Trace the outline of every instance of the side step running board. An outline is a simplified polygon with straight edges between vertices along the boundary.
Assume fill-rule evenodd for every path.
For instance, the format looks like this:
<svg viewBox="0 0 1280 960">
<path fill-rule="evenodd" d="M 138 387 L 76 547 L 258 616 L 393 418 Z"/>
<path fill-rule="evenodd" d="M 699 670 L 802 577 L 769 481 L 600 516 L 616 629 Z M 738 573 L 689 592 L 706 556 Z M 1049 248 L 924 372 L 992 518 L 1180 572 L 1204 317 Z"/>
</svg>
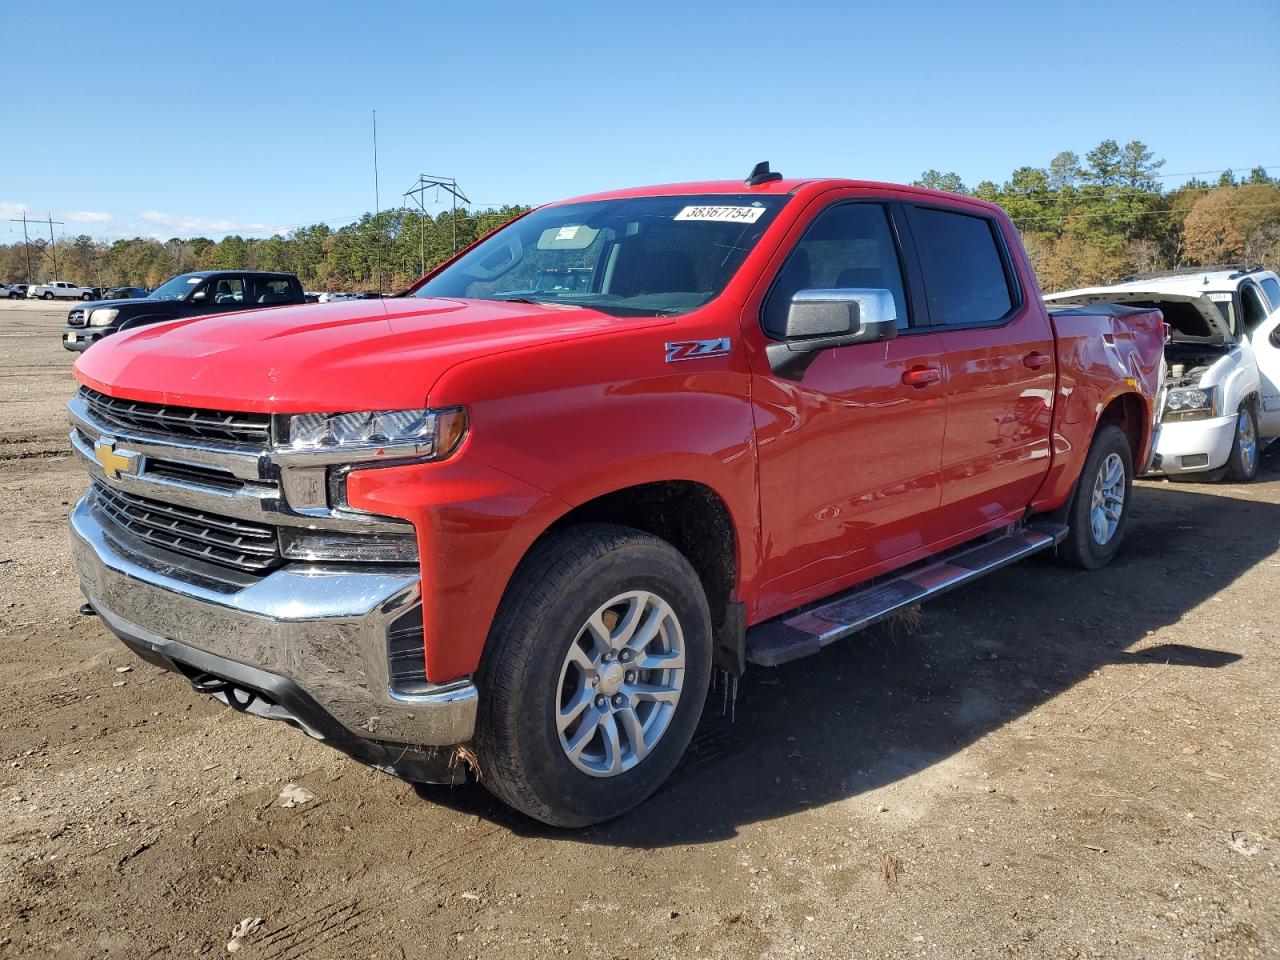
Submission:
<svg viewBox="0 0 1280 960">
<path fill-rule="evenodd" d="M 1066 524 L 1037 522 L 996 538 L 934 558 L 870 586 L 860 588 L 819 606 L 750 628 L 746 637 L 746 661 L 761 666 L 775 666 L 816 653 L 834 642 L 881 621 L 893 613 L 939 595 L 976 578 L 1060 543 L 1069 532 Z"/>
</svg>

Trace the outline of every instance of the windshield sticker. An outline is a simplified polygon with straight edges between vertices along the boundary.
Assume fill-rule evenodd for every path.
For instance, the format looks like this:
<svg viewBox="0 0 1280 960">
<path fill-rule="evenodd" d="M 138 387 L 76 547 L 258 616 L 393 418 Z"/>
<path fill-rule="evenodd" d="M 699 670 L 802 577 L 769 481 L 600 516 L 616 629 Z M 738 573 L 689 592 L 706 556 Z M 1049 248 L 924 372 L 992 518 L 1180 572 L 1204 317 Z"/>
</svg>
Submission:
<svg viewBox="0 0 1280 960">
<path fill-rule="evenodd" d="M 192 278 L 187 278 L 186 282 L 189 284 L 195 284 L 201 282 L 202 277 L 190 277 Z"/>
<path fill-rule="evenodd" d="M 706 221 L 755 223 L 764 212 L 764 207 L 742 206 L 688 206 L 679 211 L 673 219 L 677 221 Z"/>
<path fill-rule="evenodd" d="M 564 226 L 560 227 L 555 237 L 556 241 L 569 241 L 575 239 L 580 228 L 579 224 L 570 226 Z"/>
<path fill-rule="evenodd" d="M 1232 294 L 1229 292 L 1215 293 L 1217 292 L 1212 292 L 1207 295 L 1211 301 L 1218 302 L 1229 302 L 1232 298 Z"/>
</svg>

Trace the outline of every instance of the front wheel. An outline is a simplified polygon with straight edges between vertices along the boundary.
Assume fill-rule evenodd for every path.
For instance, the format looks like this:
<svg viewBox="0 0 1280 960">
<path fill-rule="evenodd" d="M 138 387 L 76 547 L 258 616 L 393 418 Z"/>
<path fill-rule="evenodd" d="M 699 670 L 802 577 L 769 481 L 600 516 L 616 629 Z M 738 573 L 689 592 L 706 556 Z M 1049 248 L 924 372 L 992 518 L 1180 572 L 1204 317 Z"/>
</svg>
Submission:
<svg viewBox="0 0 1280 960">
<path fill-rule="evenodd" d="M 481 698 L 475 743 L 481 783 L 503 801 L 535 819 L 554 826 L 581 827 L 616 817 L 644 801 L 666 780 L 685 751 L 702 712 L 711 672 L 711 625 L 707 601 L 694 569 L 676 549 L 657 537 L 625 527 L 592 523 L 556 533 L 534 547 L 515 575 L 495 619 L 477 678 Z"/>
<path fill-rule="evenodd" d="M 1060 556 L 1071 565 L 1086 569 L 1097 569 L 1107 564 L 1119 549 L 1127 523 L 1132 490 L 1133 468 L 1131 451 L 1125 433 L 1115 425 L 1099 427 L 1085 462 L 1067 517 L 1069 532 L 1062 545 Z"/>
<path fill-rule="evenodd" d="M 1226 464 L 1225 476 L 1230 481 L 1239 483 L 1250 482 L 1256 478 L 1259 467 L 1259 445 L 1256 415 L 1251 405 L 1245 404 L 1240 409 L 1237 415 L 1232 449 Z"/>
</svg>

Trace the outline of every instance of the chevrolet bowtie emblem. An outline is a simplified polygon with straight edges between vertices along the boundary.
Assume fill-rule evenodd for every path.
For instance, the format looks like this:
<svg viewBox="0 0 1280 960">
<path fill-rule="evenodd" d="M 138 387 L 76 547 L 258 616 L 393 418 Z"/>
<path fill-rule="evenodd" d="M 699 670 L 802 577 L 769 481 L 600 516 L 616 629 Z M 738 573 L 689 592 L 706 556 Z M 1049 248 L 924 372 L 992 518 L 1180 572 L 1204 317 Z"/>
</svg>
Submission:
<svg viewBox="0 0 1280 960">
<path fill-rule="evenodd" d="M 116 440 L 102 437 L 94 446 L 94 457 L 102 466 L 106 475 L 110 479 L 115 479 L 122 474 L 131 475 L 137 472 L 141 459 L 141 454 L 128 451 L 116 451 L 115 446 Z"/>
</svg>

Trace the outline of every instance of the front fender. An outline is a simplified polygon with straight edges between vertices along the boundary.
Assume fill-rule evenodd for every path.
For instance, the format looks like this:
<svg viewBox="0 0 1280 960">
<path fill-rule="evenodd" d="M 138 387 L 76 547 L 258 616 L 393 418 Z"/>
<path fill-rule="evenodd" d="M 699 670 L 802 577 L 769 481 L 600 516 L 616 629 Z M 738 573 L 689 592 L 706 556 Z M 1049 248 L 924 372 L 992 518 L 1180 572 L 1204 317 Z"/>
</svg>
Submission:
<svg viewBox="0 0 1280 960">
<path fill-rule="evenodd" d="M 1229 354 L 1221 371 L 1215 370 L 1214 380 L 1220 386 L 1222 398 L 1222 416 L 1233 415 L 1249 397 L 1260 395 L 1261 383 L 1255 356 L 1250 345 L 1242 344 L 1239 350 Z"/>
</svg>

